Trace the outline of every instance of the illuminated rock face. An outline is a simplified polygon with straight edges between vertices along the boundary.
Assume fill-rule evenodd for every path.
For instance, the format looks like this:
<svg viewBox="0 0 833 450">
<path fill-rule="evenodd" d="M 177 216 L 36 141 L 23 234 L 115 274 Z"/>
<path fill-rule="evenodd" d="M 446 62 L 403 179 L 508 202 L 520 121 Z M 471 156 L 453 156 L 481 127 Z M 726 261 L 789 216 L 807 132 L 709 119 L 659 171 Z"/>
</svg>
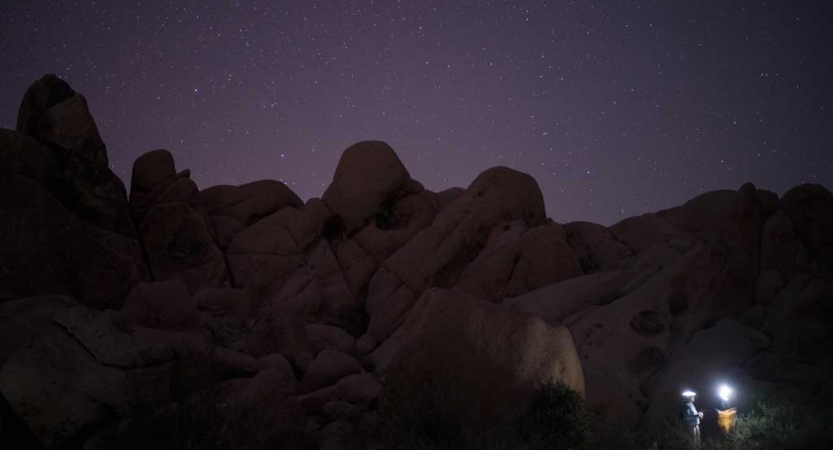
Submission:
<svg viewBox="0 0 833 450">
<path fill-rule="evenodd" d="M 302 442 L 344 446 L 358 430 L 378 427 L 378 403 L 420 381 L 448 383 L 461 397 L 487 399 L 475 409 L 482 420 L 500 420 L 522 411 L 534 388 L 547 381 L 563 381 L 583 394 L 592 408 L 627 426 L 649 426 L 671 417 L 681 387 L 699 391 L 698 404 L 709 405 L 714 382 L 732 381 L 739 391 L 738 403 L 751 399 L 743 393 L 772 391 L 833 402 L 831 364 L 831 242 L 833 195 L 821 186 L 799 185 L 782 198 L 750 185 L 702 194 L 681 206 L 624 220 L 609 227 L 585 222 L 561 224 L 547 218 L 542 193 L 533 177 L 506 167 L 489 168 L 465 187 L 432 192 L 413 179 L 392 148 L 380 141 L 360 142 L 346 149 L 323 196 L 303 201 L 284 184 L 273 180 L 200 189 L 166 149 L 148 152 L 135 161 L 129 203 L 122 182 L 108 169 L 105 149 L 83 97 L 53 76 L 34 83 L 20 106 L 17 131 L 0 130 L 0 333 L 3 337 L 0 387 L 10 410 L 50 449 L 69 439 L 88 439 L 101 448 L 117 448 L 124 437 L 106 427 L 130 424 L 136 410 L 150 407 L 160 420 L 188 413 L 188 405 L 222 403 L 232 406 L 206 426 L 237 446 L 246 435 L 262 445 Z"/>
<path fill-rule="evenodd" d="M 582 394 L 585 388 L 581 365 L 569 331 L 564 326 L 548 324 L 536 316 L 509 310 L 480 299 L 436 288 L 426 291 L 414 305 L 397 335 L 391 338 L 387 345 L 395 348 L 389 361 L 379 361 L 378 369 L 394 395 L 412 391 L 426 384 L 448 385 L 453 387 L 459 401 L 465 404 L 478 405 L 477 410 L 485 421 L 505 419 L 523 412 L 536 388 L 546 383 L 563 383 Z"/>
</svg>

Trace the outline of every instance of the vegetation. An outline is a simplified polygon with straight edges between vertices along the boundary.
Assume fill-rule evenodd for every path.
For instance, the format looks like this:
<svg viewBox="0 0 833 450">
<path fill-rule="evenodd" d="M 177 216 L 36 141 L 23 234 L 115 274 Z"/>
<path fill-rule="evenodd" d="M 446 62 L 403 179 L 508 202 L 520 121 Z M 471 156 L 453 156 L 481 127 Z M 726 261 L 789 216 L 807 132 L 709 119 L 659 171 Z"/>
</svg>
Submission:
<svg viewBox="0 0 833 450">
<path fill-rule="evenodd" d="M 734 427 L 725 440 L 707 442 L 707 450 L 785 450 L 826 449 L 833 448 L 833 409 L 818 411 L 803 409 L 794 403 L 782 402 L 765 403 L 761 401 L 754 410 L 739 417 Z"/>
<path fill-rule="evenodd" d="M 388 404 L 382 411 L 386 441 L 396 450 L 559 450 L 563 449 L 588 450 L 694 450 L 693 441 L 682 427 L 669 425 L 661 429 L 641 432 L 605 428 L 599 418 L 586 408 L 579 394 L 562 384 L 547 384 L 539 388 L 526 413 L 507 423 L 497 425 L 480 423 L 473 419 L 474 408 L 464 404 L 454 391 L 434 384 L 424 386 L 408 395 Z M 754 410 L 738 415 L 734 426 L 727 435 L 704 440 L 697 450 L 809 450 L 833 448 L 833 408 L 824 412 L 803 410 L 793 403 L 782 402 L 760 403 Z"/>
<path fill-rule="evenodd" d="M 464 400 L 452 389 L 438 383 L 429 383 L 421 386 L 408 394 L 389 401 L 383 406 L 382 415 L 386 432 L 385 440 L 394 448 L 402 450 L 545 450 L 583 448 L 590 442 L 593 432 L 597 427 L 596 417 L 586 409 L 580 395 L 563 384 L 547 384 L 539 388 L 526 413 L 507 423 L 498 424 L 481 421 L 477 418 L 477 407 Z"/>
</svg>

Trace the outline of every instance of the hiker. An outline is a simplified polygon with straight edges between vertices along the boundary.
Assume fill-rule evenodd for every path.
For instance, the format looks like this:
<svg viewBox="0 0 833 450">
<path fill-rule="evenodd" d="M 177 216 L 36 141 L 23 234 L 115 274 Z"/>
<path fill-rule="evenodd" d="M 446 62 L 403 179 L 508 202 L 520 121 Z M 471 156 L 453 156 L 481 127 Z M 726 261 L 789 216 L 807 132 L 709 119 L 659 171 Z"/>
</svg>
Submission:
<svg viewBox="0 0 833 450">
<path fill-rule="evenodd" d="M 703 416 L 703 412 L 698 412 L 694 404 L 694 400 L 696 393 L 692 391 L 684 391 L 682 394 L 685 399 L 685 404 L 682 416 L 684 423 L 689 432 L 691 433 L 695 446 L 700 445 L 700 430 L 699 428 L 700 420 Z"/>
</svg>

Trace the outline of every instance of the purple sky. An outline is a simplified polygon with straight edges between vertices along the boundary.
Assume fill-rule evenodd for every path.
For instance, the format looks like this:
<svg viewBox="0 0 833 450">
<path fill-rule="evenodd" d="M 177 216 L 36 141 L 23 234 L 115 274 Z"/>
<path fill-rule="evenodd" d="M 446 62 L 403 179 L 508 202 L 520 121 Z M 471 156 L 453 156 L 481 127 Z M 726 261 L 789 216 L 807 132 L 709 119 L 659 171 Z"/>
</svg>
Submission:
<svg viewBox="0 0 833 450">
<path fill-rule="evenodd" d="M 780 193 L 802 181 L 833 185 L 833 1 L 530 1 L 192 1 L 162 2 L 9 0 L 0 11 L 0 126 L 13 128 L 19 101 L 28 85 L 45 73 L 56 73 L 87 97 L 108 149 L 113 169 L 128 184 L 133 159 L 150 149 L 167 148 L 176 156 L 178 169 L 190 168 L 200 188 L 270 178 L 283 180 L 304 199 L 322 195 L 343 149 L 360 139 L 386 140 L 398 153 L 413 177 L 432 190 L 468 185 L 479 172 L 503 164 L 535 176 L 544 194 L 548 215 L 557 221 L 587 220 L 610 224 L 629 216 L 677 205 L 705 190 L 739 187 L 745 180 Z"/>
</svg>

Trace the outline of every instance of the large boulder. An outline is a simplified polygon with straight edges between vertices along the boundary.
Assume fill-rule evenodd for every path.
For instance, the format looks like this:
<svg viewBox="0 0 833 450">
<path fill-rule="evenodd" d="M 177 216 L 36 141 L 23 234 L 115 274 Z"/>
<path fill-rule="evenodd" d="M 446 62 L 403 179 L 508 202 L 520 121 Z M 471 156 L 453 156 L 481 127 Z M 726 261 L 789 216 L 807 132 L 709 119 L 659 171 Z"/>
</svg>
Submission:
<svg viewBox="0 0 833 450">
<path fill-rule="evenodd" d="M 245 287 L 257 305 L 273 296 L 294 272 L 303 266 L 306 252 L 319 240 L 330 212 L 320 199 L 311 199 L 301 208 L 284 208 L 260 220 L 238 232 L 228 245 L 225 252 L 232 278 L 237 287 Z"/>
<path fill-rule="evenodd" d="M 628 285 L 637 278 L 638 273 L 630 271 L 612 271 L 592 274 L 579 277 L 552 284 L 506 301 L 507 306 L 542 318 L 552 324 L 571 324 L 581 319 L 583 315 L 600 306 L 606 305 L 627 294 Z"/>
<path fill-rule="evenodd" d="M 439 209 L 437 196 L 429 191 L 423 190 L 421 192 L 396 199 L 385 204 L 370 223 L 355 234 L 352 238 L 358 245 L 376 261 L 383 261 L 412 239 L 418 232 L 432 223 Z"/>
<path fill-rule="evenodd" d="M 310 365 L 299 385 L 300 392 L 304 393 L 308 393 L 333 384 L 344 377 L 362 372 L 362 368 L 358 361 L 346 353 L 336 350 L 324 350 L 318 354 L 316 358 Z"/>
<path fill-rule="evenodd" d="M 263 366 L 258 361 L 238 353 L 212 347 L 194 335 L 131 327 L 127 318 L 113 311 L 102 312 L 78 306 L 57 304 L 51 322 L 40 319 L 34 321 L 27 318 L 46 317 L 39 313 L 41 299 L 33 298 L 17 304 L 16 311 L 28 304 L 30 313 L 21 315 L 25 322 L 11 328 L 27 325 L 35 327 L 32 338 L 9 358 L 0 371 L 0 390 L 14 412 L 32 431 L 46 449 L 58 448 L 81 433 L 89 433 L 143 411 L 152 411 L 172 401 L 189 397 L 199 383 L 216 383 L 225 378 L 255 375 Z"/>
<path fill-rule="evenodd" d="M 139 282 L 147 277 L 141 248 L 136 239 L 103 229 L 79 218 L 64 207 L 58 199 L 31 178 L 0 169 L 0 210 L 4 212 L 4 220 L 0 220 L 0 255 L 0 302 L 35 295 L 55 294 L 72 295 L 83 304 L 98 308 L 118 308 L 127 294 Z"/>
<path fill-rule="evenodd" d="M 172 278 L 181 278 L 191 293 L 210 287 L 225 287 L 231 285 L 224 257 L 214 240 L 212 224 L 198 195 L 198 190 L 188 171 L 176 174 L 173 158 L 167 150 L 156 150 L 143 155 L 134 162 L 130 199 L 131 210 L 145 251 L 150 269 L 155 280 L 162 281 Z"/>
<path fill-rule="evenodd" d="M 75 307 L 77 303 L 68 296 L 40 296 L 19 299 L 0 304 L 0 368 L 18 350 L 27 346 L 44 329 L 49 328 L 52 324 L 52 317 L 60 311 L 64 309 Z"/>
<path fill-rule="evenodd" d="M 627 246 L 617 240 L 608 228 L 601 225 L 589 222 L 572 222 L 564 225 L 568 242 L 577 254 L 585 273 L 600 272 L 623 269 L 628 259 L 633 253 Z"/>
<path fill-rule="evenodd" d="M 274 180 L 261 180 L 237 186 L 220 185 L 212 187 L 200 192 L 200 196 L 203 200 L 210 214 L 227 216 L 235 219 L 245 226 L 284 208 L 289 207 L 299 208 L 303 206 L 303 201 L 290 189 L 284 183 Z"/>
<path fill-rule="evenodd" d="M 247 226 L 275 212 L 287 207 L 300 208 L 304 205 L 300 198 L 283 183 L 275 180 L 261 180 L 239 186 L 220 185 L 211 187 L 202 191 L 198 194 L 206 206 L 216 233 L 217 241 L 221 249 L 225 249 L 237 233 Z"/>
<path fill-rule="evenodd" d="M 402 321 L 415 300 L 430 286 L 450 288 L 459 282 L 467 266 L 477 259 L 495 229 L 514 222 L 522 222 L 525 227 L 532 228 L 545 223 L 545 212 L 541 192 L 535 180 L 529 175 L 504 167 L 495 167 L 482 172 L 471 184 L 465 193 L 440 212 L 431 224 L 422 230 L 386 260 L 370 281 L 366 303 L 366 307 L 370 320 L 369 331 L 361 341 L 360 351 L 369 351 Z M 515 286 L 523 286 L 524 282 L 517 280 Z"/>
<path fill-rule="evenodd" d="M 547 285 L 582 275 L 583 271 L 579 260 L 566 241 L 566 237 L 562 227 L 552 222 L 530 229 L 521 220 L 493 230 L 484 249 L 480 253 L 465 269 L 456 288 L 473 296 L 497 302 L 526 293 Z"/>
<path fill-rule="evenodd" d="M 799 271 L 806 272 L 809 261 L 809 256 L 806 248 L 800 237 L 796 234 L 793 222 L 783 210 L 779 210 L 766 221 L 762 230 L 760 267 L 761 271 L 773 271 L 779 274 L 782 279 L 788 280 Z"/>
<path fill-rule="evenodd" d="M 808 248 L 810 257 L 819 261 L 824 269 L 824 276 L 829 279 L 833 271 L 833 194 L 821 185 L 803 184 L 788 191 L 783 197 L 780 204 L 793 223 L 797 234 L 801 237 Z"/>
<path fill-rule="evenodd" d="M 84 97 L 78 94 L 64 81 L 51 74 L 43 77 L 32 84 L 27 91 L 19 107 L 16 129 L 46 143 L 56 144 L 67 151 L 76 153 L 91 164 L 98 166 L 107 166 L 108 162 L 105 147 L 94 121 L 90 114 Z"/>
<path fill-rule="evenodd" d="M 6 263 L 0 273 L 3 278 L 0 300 L 42 294 L 71 294 L 85 304 L 98 307 L 118 307 L 127 292 L 148 274 L 130 217 L 124 185 L 108 167 L 106 151 L 83 97 L 75 93 L 66 83 L 54 76 L 46 76 L 32 85 L 22 101 L 18 116 L 17 132 L 0 129 L 0 170 L 3 182 L 0 200 L 3 216 L 11 219 L 2 221 L 0 243 L 4 256 L 0 264 Z"/>
<path fill-rule="evenodd" d="M 300 313 L 310 322 L 325 323 L 342 327 L 360 334 L 363 325 L 361 297 L 352 290 L 343 272 L 344 267 L 340 263 L 335 253 L 326 240 L 320 240 L 305 258 L 305 263 L 296 269 L 281 288 L 268 300 L 274 304 L 285 304 L 291 309 Z"/>
<path fill-rule="evenodd" d="M 769 306 L 763 329 L 773 337 L 776 346 L 783 350 L 792 351 L 797 350 L 807 355 L 812 349 L 819 353 L 823 352 L 826 339 L 833 330 L 833 325 L 826 321 L 833 309 L 833 299 L 830 295 L 828 282 L 822 279 L 799 275 L 792 278 L 787 285 L 775 298 Z"/>
<path fill-rule="evenodd" d="M 376 368 L 383 374 L 386 395 L 406 395 L 421 386 L 430 385 L 443 386 L 459 393 L 459 401 L 479 404 L 477 420 L 501 420 L 522 412 L 532 397 L 536 388 L 547 382 L 561 382 L 584 395 L 584 380 L 580 363 L 569 331 L 562 326 L 553 326 L 534 316 L 504 309 L 492 303 L 441 289 L 430 289 L 424 293 L 409 314 L 399 337 L 388 341 L 396 347 L 390 360 Z"/>
<path fill-rule="evenodd" d="M 77 93 L 63 80 L 52 74 L 47 74 L 32 84 L 28 89 L 19 107 L 16 126 L 16 130 L 34 137 L 37 132 L 39 123 L 45 112 L 53 106 L 71 98 Z"/>
<path fill-rule="evenodd" d="M 341 227 L 347 235 L 360 228 L 371 218 L 375 216 L 385 202 L 391 201 L 402 191 L 409 187 L 410 175 L 392 148 L 382 141 L 364 141 L 353 145 L 344 151 L 336 168 L 332 182 L 322 196 L 324 202 L 340 222 Z"/>
<path fill-rule="evenodd" d="M 241 343 L 241 349 L 246 353 L 255 357 L 261 357 L 273 353 L 284 355 L 300 372 L 305 372 L 316 355 L 315 347 L 308 334 L 304 322 L 298 314 L 279 305 L 270 305 L 266 311 L 262 312 L 250 332 Z"/>
<path fill-rule="evenodd" d="M 626 286 L 619 289 L 593 307 L 575 308 L 564 305 L 568 313 L 566 320 L 576 341 L 576 347 L 584 365 L 591 364 L 599 376 L 586 378 L 588 392 L 620 391 L 620 397 L 605 398 L 601 397 L 587 398 L 591 405 L 600 410 L 627 412 L 627 408 L 612 403 L 627 399 L 631 411 L 639 411 L 651 396 L 644 388 L 654 374 L 664 366 L 668 357 L 680 346 L 688 342 L 695 333 L 724 318 L 737 318 L 753 304 L 754 261 L 749 260 L 749 255 L 725 241 L 717 240 L 707 245 L 701 242 L 676 261 L 641 281 L 639 276 L 627 284 L 638 282 L 638 286 Z M 612 418 L 630 425 L 635 425 L 639 415 Z M 556 314 L 555 320 L 563 314 L 561 307 L 555 306 L 550 310 Z"/>
<path fill-rule="evenodd" d="M 751 260 L 757 262 L 759 258 L 759 249 L 763 224 L 774 211 L 774 194 L 756 189 L 751 183 L 745 183 L 738 191 L 727 190 L 713 191 L 702 194 L 680 206 L 657 212 L 623 220 L 610 228 L 617 241 L 621 242 L 636 254 L 648 251 L 657 244 L 665 244 L 682 255 L 691 250 L 698 241 L 708 242 L 725 241 L 744 253 Z M 757 271 L 757 264 L 751 262 L 750 267 Z"/>
<path fill-rule="evenodd" d="M 130 219 L 125 189 L 121 181 L 109 168 L 106 147 L 101 138 L 84 97 L 76 93 L 63 81 L 53 75 L 47 75 L 31 85 L 21 103 L 18 114 L 17 131 L 28 135 L 47 145 L 54 161 L 52 170 L 42 181 L 43 187 L 51 191 L 66 207 L 82 219 L 107 230 L 130 237 L 136 236 Z"/>
</svg>

